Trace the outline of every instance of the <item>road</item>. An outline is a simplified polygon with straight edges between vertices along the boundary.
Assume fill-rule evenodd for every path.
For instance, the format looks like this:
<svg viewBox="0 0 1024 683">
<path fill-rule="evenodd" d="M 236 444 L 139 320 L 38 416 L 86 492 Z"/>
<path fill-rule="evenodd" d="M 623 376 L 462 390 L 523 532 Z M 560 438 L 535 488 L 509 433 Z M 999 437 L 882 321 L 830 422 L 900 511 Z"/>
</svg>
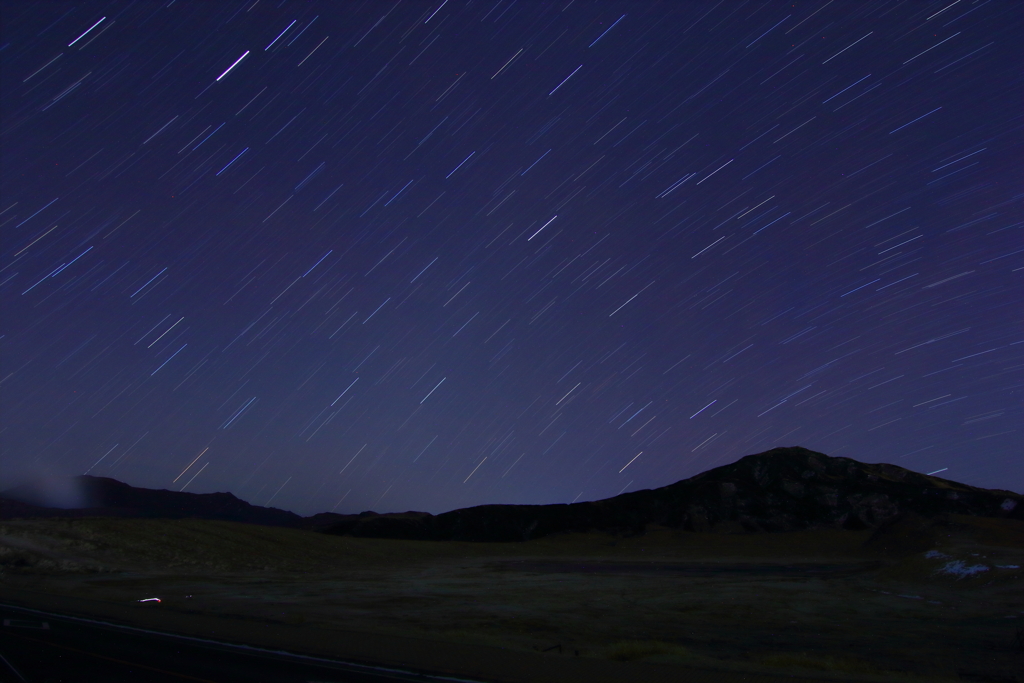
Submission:
<svg viewBox="0 0 1024 683">
<path fill-rule="evenodd" d="M 469 680 L 344 662 L 163 633 L 105 622 L 0 604 L 0 681 L 18 683 L 179 683 L 187 681 L 206 683 L 378 683 L 400 681 L 465 681 Z"/>
</svg>

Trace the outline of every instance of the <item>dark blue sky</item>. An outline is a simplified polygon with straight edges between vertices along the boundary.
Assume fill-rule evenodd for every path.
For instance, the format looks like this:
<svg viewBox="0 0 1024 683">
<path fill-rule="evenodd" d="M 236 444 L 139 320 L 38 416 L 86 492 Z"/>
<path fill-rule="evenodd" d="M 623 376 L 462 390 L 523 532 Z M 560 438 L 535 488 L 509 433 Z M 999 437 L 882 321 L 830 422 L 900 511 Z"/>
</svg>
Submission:
<svg viewBox="0 0 1024 683">
<path fill-rule="evenodd" d="M 1020 3 L 999 0 L 916 2 L 418 2 L 247 2 L 3 3 L 1 283 L 3 478 L 86 472 L 148 487 L 233 492 L 241 498 L 301 512 L 420 509 L 436 512 L 478 504 L 571 502 L 661 486 L 772 447 L 792 444 L 868 462 L 886 462 L 979 486 L 1024 491 L 1021 293 L 1024 268 L 1020 43 L 1024 30 Z"/>
</svg>

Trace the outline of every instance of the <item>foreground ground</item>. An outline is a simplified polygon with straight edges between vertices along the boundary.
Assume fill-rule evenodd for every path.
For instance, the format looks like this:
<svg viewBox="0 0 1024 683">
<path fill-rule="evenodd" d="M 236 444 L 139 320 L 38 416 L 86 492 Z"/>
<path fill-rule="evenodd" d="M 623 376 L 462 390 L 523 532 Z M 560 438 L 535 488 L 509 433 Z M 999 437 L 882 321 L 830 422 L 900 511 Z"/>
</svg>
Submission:
<svg viewBox="0 0 1024 683">
<path fill-rule="evenodd" d="M 582 533 L 515 544 L 412 542 L 348 538 L 283 529 L 194 520 L 14 520 L 0 523 L 0 601 L 167 630 L 366 662 L 387 663 L 493 681 L 703 680 L 765 682 L 796 676 L 817 681 L 1024 681 L 1024 523 L 953 516 L 947 525 L 926 529 L 911 525 L 870 541 L 873 532 L 823 531 L 760 535 L 693 534 L 657 529 L 634 539 Z"/>
<path fill-rule="evenodd" d="M 116 682 L 177 683 L 186 680 L 208 683 L 295 683 L 310 681 L 330 681 L 334 683 L 393 683 L 397 681 L 416 681 L 420 683 L 442 683 L 443 679 L 423 676 L 391 667 L 358 666 L 317 657 L 297 656 L 248 646 L 238 647 L 205 639 L 170 636 L 136 628 L 114 626 L 94 619 L 61 616 L 37 610 L 0 605 L 3 626 L 0 641 L 0 679 L 31 682 L 106 683 Z"/>
</svg>

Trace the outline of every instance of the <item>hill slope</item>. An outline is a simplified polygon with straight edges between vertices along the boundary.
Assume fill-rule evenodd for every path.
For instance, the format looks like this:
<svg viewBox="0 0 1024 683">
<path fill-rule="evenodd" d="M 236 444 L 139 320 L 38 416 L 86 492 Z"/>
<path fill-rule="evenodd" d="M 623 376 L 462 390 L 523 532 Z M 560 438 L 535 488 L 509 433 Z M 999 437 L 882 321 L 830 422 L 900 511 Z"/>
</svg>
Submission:
<svg viewBox="0 0 1024 683">
<path fill-rule="evenodd" d="M 546 505 L 485 505 L 433 515 L 425 512 L 345 515 L 323 513 L 305 518 L 284 510 L 251 505 L 229 493 L 196 494 L 133 487 L 113 479 L 84 475 L 58 484 L 38 482 L 5 491 L 0 498 L 0 519 L 47 517 L 201 518 L 315 530 L 337 535 L 415 540 L 522 541 L 557 533 L 599 531 L 639 535 L 649 524 L 694 532 L 737 533 L 778 532 L 825 528 L 856 529 L 876 528 L 912 514 L 925 517 L 955 514 L 1024 520 L 1024 496 L 1012 492 L 977 488 L 887 464 L 869 464 L 795 447 L 772 449 L 661 488 L 631 492 L 600 501 Z"/>
<path fill-rule="evenodd" d="M 687 531 L 730 533 L 779 532 L 821 528 L 862 529 L 878 527 L 911 513 L 927 517 L 949 514 L 1024 519 L 1024 496 L 1012 492 L 983 489 L 913 472 L 890 464 L 869 464 L 795 447 L 773 449 L 706 472 L 662 488 L 631 492 L 604 500 L 566 505 L 487 505 L 453 511 L 434 516 L 427 513 L 375 514 L 348 515 L 323 530 L 329 533 L 369 537 L 477 541 L 521 541 L 557 533 L 601 530 L 629 534 L 642 533 L 647 525 L 658 525 Z"/>
</svg>

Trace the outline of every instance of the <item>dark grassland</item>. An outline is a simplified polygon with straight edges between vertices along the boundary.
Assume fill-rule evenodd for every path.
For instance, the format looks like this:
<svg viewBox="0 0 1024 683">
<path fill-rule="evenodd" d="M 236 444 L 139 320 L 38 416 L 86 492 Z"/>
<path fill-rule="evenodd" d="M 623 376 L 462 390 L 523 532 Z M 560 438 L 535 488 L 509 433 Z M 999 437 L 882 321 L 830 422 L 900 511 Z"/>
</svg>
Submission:
<svg viewBox="0 0 1024 683">
<path fill-rule="evenodd" d="M 264 639 L 269 626 L 309 644 L 308 650 L 360 659 L 349 633 L 393 645 L 391 659 L 416 666 L 414 642 L 433 644 L 427 649 L 457 648 L 469 660 L 461 671 L 500 680 L 523 680 L 487 653 L 520 653 L 523 659 L 607 661 L 608 676 L 710 670 L 711 681 L 747 673 L 797 674 L 815 680 L 961 680 L 1024 681 L 1024 650 L 1017 639 L 1024 620 L 1024 521 L 951 515 L 934 521 L 913 517 L 879 531 L 823 530 L 760 534 L 711 534 L 656 528 L 632 538 L 601 533 L 555 535 L 519 544 L 409 541 L 331 536 L 307 531 L 203 520 L 87 519 L 10 520 L 0 523 L 0 599 L 55 608 L 65 604 L 78 611 L 190 633 L 202 629 L 188 622 L 215 618 L 232 640 Z M 136 601 L 159 596 L 160 604 Z"/>
</svg>

